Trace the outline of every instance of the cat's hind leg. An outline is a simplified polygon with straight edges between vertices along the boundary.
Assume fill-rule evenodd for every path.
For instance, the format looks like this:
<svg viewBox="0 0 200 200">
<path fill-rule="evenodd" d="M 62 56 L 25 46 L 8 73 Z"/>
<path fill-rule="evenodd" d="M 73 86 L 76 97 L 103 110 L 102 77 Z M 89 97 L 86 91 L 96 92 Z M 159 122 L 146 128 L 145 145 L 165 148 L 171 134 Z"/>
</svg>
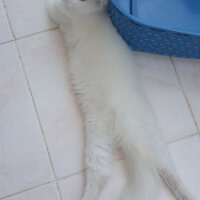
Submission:
<svg viewBox="0 0 200 200">
<path fill-rule="evenodd" d="M 128 174 L 127 181 L 127 186 L 120 199 L 121 200 L 157 200 L 158 187 L 157 187 L 159 179 L 157 173 L 155 164 L 153 160 L 153 156 L 151 152 L 151 149 L 148 144 L 147 140 L 144 136 L 144 132 L 148 131 L 145 126 L 141 128 L 140 122 L 137 123 L 137 120 L 131 121 L 126 119 L 124 122 L 124 128 L 123 126 L 120 134 L 119 132 L 121 138 L 119 146 L 121 147 L 125 162 L 125 165 L 127 169 Z"/>
<path fill-rule="evenodd" d="M 157 154 L 158 152 L 157 162 L 157 166 L 158 172 L 164 181 L 168 186 L 176 198 L 178 200 L 194 200 L 196 199 L 188 190 L 178 175 L 176 171 L 176 169 L 169 153 L 167 147 L 167 145 L 163 143 L 162 145 L 158 145 Z"/>
<path fill-rule="evenodd" d="M 105 184 L 111 172 L 111 168 L 113 161 L 113 146 L 112 137 L 110 133 L 113 131 L 114 121 L 114 117 L 112 112 L 108 111 L 99 111 L 94 113 L 94 115 L 90 115 L 90 117 L 86 116 L 86 139 L 87 137 L 86 146 L 85 160 L 86 170 L 86 185 L 83 200 L 96 200 Z"/>
</svg>

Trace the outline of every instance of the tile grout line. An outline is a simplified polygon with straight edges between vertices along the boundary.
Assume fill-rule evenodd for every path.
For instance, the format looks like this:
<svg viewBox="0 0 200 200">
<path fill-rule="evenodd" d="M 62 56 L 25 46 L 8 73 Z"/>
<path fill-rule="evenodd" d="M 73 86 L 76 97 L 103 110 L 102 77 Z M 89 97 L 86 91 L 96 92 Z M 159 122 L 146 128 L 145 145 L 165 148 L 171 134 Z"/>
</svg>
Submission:
<svg viewBox="0 0 200 200">
<path fill-rule="evenodd" d="M 57 182 L 55 170 L 53 164 L 48 147 L 47 142 L 45 137 L 43 128 L 39 117 L 39 113 L 38 113 L 34 98 L 32 92 L 29 82 L 27 74 L 25 70 L 24 66 L 20 53 L 17 42 L 16 43 L 16 38 L 13 30 L 12 27 L 9 17 L 7 7 L 5 3 L 5 0 L 3 0 L 3 4 L 6 14 L 7 18 L 13 37 L 16 49 L 18 53 L 19 58 L 24 75 L 26 83 L 28 87 L 31 97 L 33 105 L 37 119 L 39 124 L 43 139 L 46 149 L 50 164 L 53 174 L 54 180 L 56 183 L 57 189 L 59 194 L 60 200 L 62 200 L 62 198 L 59 186 Z"/>
<path fill-rule="evenodd" d="M 27 35 L 20 37 L 15 39 L 17 41 L 23 39 L 32 37 L 43 33 L 48 32 L 55 30 L 58 30 L 58 27 L 52 27 L 54 28 L 46 29 L 42 31 Z M 2 45 L 12 42 L 14 42 L 14 39 L 6 41 L 5 42 L 1 42 L 0 45 Z"/>
<path fill-rule="evenodd" d="M 57 183 L 57 182 L 65 180 L 69 178 L 80 174 L 84 172 L 85 170 L 85 169 L 78 172 L 74 173 L 70 175 L 59 178 L 58 178 L 55 180 L 49 181 L 42 184 L 37 185 L 26 189 L 12 194 L 2 197 L 0 197 L 0 200 L 3 200 L 8 198 L 11 197 L 21 194 L 22 194 L 29 191 L 45 186 L 53 183 Z"/>
<path fill-rule="evenodd" d="M 191 115 L 194 123 L 199 134 L 200 134 L 200 129 L 197 122 L 194 114 L 190 104 L 189 99 L 187 96 L 185 91 L 180 77 L 176 68 L 175 63 L 172 57 L 170 55 L 170 59 L 176 75 L 178 81 L 180 86 L 186 102 L 187 104 Z"/>
<path fill-rule="evenodd" d="M 54 181 L 56 181 L 56 177 L 55 169 L 53 165 L 53 162 L 50 155 L 49 149 L 47 144 L 46 137 L 45 137 L 43 128 L 39 117 L 39 113 L 38 113 L 35 101 L 33 95 L 30 84 L 28 78 L 27 74 L 25 70 L 24 66 L 20 53 L 18 46 L 15 40 L 15 43 L 19 57 L 23 72 L 24 72 L 25 79 L 31 96 L 32 102 L 35 112 L 39 125 L 42 135 L 42 136 L 46 150 L 50 164 L 51 168 L 53 173 Z M 57 183 L 57 181 L 56 183 L 57 188 L 60 198 L 60 200 L 62 200 L 60 189 Z"/>
<path fill-rule="evenodd" d="M 57 182 L 62 181 L 85 172 L 86 169 L 83 169 L 83 170 L 76 172 L 66 176 L 60 177 L 62 178 L 57 178 L 54 180 L 46 182 L 45 183 L 34 186 L 21 191 L 8 195 L 4 197 L 0 197 L 0 200 L 4 200 L 10 197 L 12 197 L 16 195 L 24 193 L 28 191 L 32 191 L 31 190 L 39 188 L 53 183 L 59 183 Z M 166 143 L 169 145 L 174 143 L 177 142 L 191 138 L 196 136 L 200 136 L 199 135 L 198 131 L 197 133 L 193 133 L 193 134 L 182 137 L 168 142 Z M 124 159 L 123 158 L 122 156 L 121 158 L 117 159 L 116 162 Z"/>
<path fill-rule="evenodd" d="M 56 179 L 56 181 L 60 181 L 65 180 L 72 177 L 80 174 L 86 171 L 86 169 L 83 169 L 83 170 L 76 172 L 66 176 Z"/>
<path fill-rule="evenodd" d="M 21 37 L 16 38 L 17 41 L 23 39 L 35 36 L 43 33 L 55 30 L 58 30 L 58 27 L 54 27 L 52 28 L 46 29 L 35 33 L 26 35 Z"/>
<path fill-rule="evenodd" d="M 0 45 L 2 45 L 7 44 L 14 41 L 15 40 L 10 40 L 0 43 Z"/>
<path fill-rule="evenodd" d="M 23 71 L 28 88 L 32 99 L 33 106 L 35 110 L 38 121 L 42 134 L 46 149 L 50 163 L 53 172 L 54 178 L 54 180 L 46 182 L 42 184 L 37 185 L 13 194 L 8 195 L 4 197 L 0 197 L 0 200 L 3 200 L 25 192 L 45 186 L 50 184 L 55 183 L 59 194 L 60 199 L 62 200 L 62 198 L 58 182 L 69 178 L 77 175 L 85 171 L 85 169 L 82 170 L 76 173 L 71 174 L 60 178 L 56 178 L 55 171 L 48 147 L 42 126 L 37 109 L 35 102 L 30 85 L 29 83 L 27 74 L 24 67 L 20 53 L 17 42 L 16 41 L 27 38 L 35 36 L 40 34 L 58 29 L 58 27 L 55 27 L 38 32 L 17 38 L 16 37 L 13 31 L 11 23 L 8 14 L 7 8 L 5 3 L 4 0 L 3 0 L 3 4 L 6 14 L 11 31 L 14 39 L 4 42 L 0 43 L 0 45 L 3 45 L 12 42 L 14 42 L 18 53 L 19 58 Z M 198 132 L 190 135 L 186 136 L 167 142 L 167 144 L 171 144 L 175 142 L 181 141 L 192 137 L 197 136 L 200 134 L 200 130 L 189 102 L 189 100 L 185 92 L 179 75 L 176 69 L 176 67 L 174 61 L 172 57 L 170 57 L 170 59 L 177 77 L 180 86 L 189 109 Z M 121 160 L 123 159 L 118 159 Z"/>
<path fill-rule="evenodd" d="M 44 132 L 40 119 L 39 114 L 37 110 L 36 104 L 34 99 L 30 84 L 28 78 L 27 74 L 25 70 L 24 66 L 20 53 L 18 46 L 15 40 L 15 43 L 19 57 L 23 72 L 24 72 L 25 79 L 31 96 L 32 102 L 36 115 L 39 125 L 42 135 L 42 136 L 46 150 L 50 164 L 51 168 L 53 173 L 54 181 L 56 181 L 56 176 L 55 169 L 53 165 L 53 162 L 51 158 L 49 150 Z M 60 198 L 62 200 L 60 189 L 57 183 L 56 184 Z"/>
<path fill-rule="evenodd" d="M 195 136 L 199 136 L 199 132 L 197 132 L 190 135 L 187 135 L 180 138 L 175 139 L 167 142 L 167 144 L 170 144 L 181 141 L 191 138 Z"/>
<path fill-rule="evenodd" d="M 59 27 L 55 27 L 48 29 L 35 33 L 23 36 L 15 39 L 15 36 L 8 16 L 6 7 L 4 1 L 5 0 L 3 0 L 3 4 L 6 11 L 6 13 L 11 31 L 14 38 L 13 40 L 5 41 L 7 42 L 0 43 L 0 45 L 3 45 L 11 42 L 15 42 L 16 47 L 19 55 L 20 62 L 22 66 L 25 77 L 31 96 L 36 113 L 40 126 L 45 144 L 49 159 L 51 164 L 52 170 L 54 174 L 54 180 L 29 188 L 24 190 L 4 197 L 0 197 L 0 200 L 6 199 L 13 196 L 44 186 L 52 183 L 56 183 L 57 188 L 59 195 L 61 199 L 62 200 L 60 189 L 57 182 L 71 177 L 79 174 L 85 171 L 85 169 L 80 171 L 76 173 L 71 174 L 67 176 L 62 177 L 57 179 L 55 175 L 55 172 L 52 161 L 51 160 L 50 154 L 47 146 L 46 141 L 41 123 L 39 119 L 39 115 L 37 111 L 34 99 L 32 94 L 31 89 L 26 72 L 25 72 L 22 60 L 20 54 L 18 46 L 16 42 L 16 41 L 27 38 L 37 35 L 47 32 L 55 30 L 59 29 L 57 28 Z M 189 100 L 186 95 L 181 81 L 175 66 L 175 64 L 171 56 L 170 58 L 172 64 L 178 80 L 190 111 L 196 127 L 199 130 L 199 128 L 192 110 L 190 105 Z M 199 136 L 200 132 L 200 130 L 199 132 L 189 135 L 183 137 L 167 142 L 167 144 L 171 144 L 175 142 L 181 141 L 195 136 Z M 120 160 L 124 159 L 122 158 L 118 159 Z"/>
<path fill-rule="evenodd" d="M 24 190 L 11 194 L 8 195 L 3 197 L 0 197 L 0 200 L 3 200 L 8 198 L 11 197 L 21 194 L 25 193 L 23 192 L 31 191 L 31 190 L 39 188 L 47 185 L 56 182 L 54 181 L 48 181 L 50 182 L 46 182 L 42 184 L 28 188 Z"/>
<path fill-rule="evenodd" d="M 15 37 L 16 38 L 13 30 L 12 27 L 8 13 L 7 7 L 5 3 L 5 0 L 2 0 L 4 9 L 5 9 L 6 16 L 8 21 L 11 32 L 12 36 L 13 36 L 13 40 L 11 41 L 15 41 Z"/>
</svg>

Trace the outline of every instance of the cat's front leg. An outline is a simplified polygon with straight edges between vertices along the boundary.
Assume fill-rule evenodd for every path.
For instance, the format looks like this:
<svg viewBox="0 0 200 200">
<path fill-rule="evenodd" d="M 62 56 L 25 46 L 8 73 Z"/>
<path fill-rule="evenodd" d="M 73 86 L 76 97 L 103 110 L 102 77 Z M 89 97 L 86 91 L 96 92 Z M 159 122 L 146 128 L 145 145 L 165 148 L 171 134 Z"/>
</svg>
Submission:
<svg viewBox="0 0 200 200">
<path fill-rule="evenodd" d="M 46 5 L 48 13 L 51 19 L 58 25 L 60 25 L 65 24 L 65 25 L 69 23 L 69 17 L 67 15 L 66 3 L 62 0 L 46 0 Z"/>
</svg>

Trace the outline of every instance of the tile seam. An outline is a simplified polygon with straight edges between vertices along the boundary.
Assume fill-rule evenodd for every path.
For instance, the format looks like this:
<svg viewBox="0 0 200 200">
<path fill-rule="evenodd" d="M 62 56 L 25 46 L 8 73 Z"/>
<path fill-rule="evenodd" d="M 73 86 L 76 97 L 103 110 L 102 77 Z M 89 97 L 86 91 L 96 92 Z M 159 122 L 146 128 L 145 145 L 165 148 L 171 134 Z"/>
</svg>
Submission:
<svg viewBox="0 0 200 200">
<path fill-rule="evenodd" d="M 1 43 L 0 44 L 1 45 L 8 44 L 6 43 L 14 42 L 17 50 L 20 61 L 23 71 L 26 81 L 32 100 L 32 101 L 36 114 L 39 124 L 42 134 L 48 156 L 53 173 L 54 177 L 54 180 L 47 182 L 38 185 L 13 194 L 8 195 L 4 197 L 0 197 L 0 200 L 6 199 L 13 196 L 42 187 L 49 184 L 56 183 L 56 185 L 59 195 L 60 199 L 62 200 L 62 198 L 58 182 L 69 178 L 77 175 L 85 171 L 86 170 L 82 170 L 76 173 L 71 174 L 60 178 L 56 178 L 56 175 L 52 160 L 50 154 L 46 140 L 41 122 L 39 116 L 35 102 L 32 92 L 29 82 L 27 74 L 25 70 L 18 46 L 16 41 L 23 39 L 32 37 L 40 34 L 58 29 L 58 27 L 55 27 L 48 29 L 35 33 L 16 38 L 14 33 L 12 27 L 8 14 L 7 8 L 5 3 L 4 0 L 3 0 L 3 4 L 6 14 L 11 31 L 14 39 Z M 196 136 L 200 134 L 200 130 L 197 123 L 195 116 L 190 105 L 189 100 L 185 92 L 179 75 L 176 69 L 176 67 L 172 57 L 170 57 L 171 62 L 173 66 L 175 73 L 184 96 L 186 102 L 188 106 L 194 122 L 196 127 L 198 131 L 198 133 L 196 133 L 186 136 L 167 142 L 169 144 L 171 144 L 177 142 Z"/>
<path fill-rule="evenodd" d="M 171 144 L 177 142 L 178 142 L 191 138 L 195 136 L 198 136 L 200 134 L 197 132 L 186 136 L 184 136 L 180 138 L 175 139 L 168 142 L 167 143 L 167 144 Z"/>
<path fill-rule="evenodd" d="M 7 40 L 9 41 L 1 42 L 0 45 L 4 45 L 15 41 L 13 40 Z"/>
<path fill-rule="evenodd" d="M 46 182 L 42 184 L 36 185 L 38 186 L 31 187 L 21 191 L 8 195 L 4 197 L 0 197 L 0 200 L 4 200 L 10 197 L 12 197 L 16 195 L 24 193 L 28 191 L 29 191 L 45 186 L 53 183 L 57 183 L 57 186 L 59 182 L 67 179 L 80 174 L 86 171 L 86 169 L 83 169 L 83 170 L 73 173 L 69 175 L 58 178 L 57 178 L 54 180 Z M 171 141 L 167 142 L 168 145 L 173 144 L 173 143 L 183 141 L 190 138 L 197 136 L 199 136 L 199 135 L 198 131 L 197 133 L 190 134 L 190 135 L 179 138 Z M 121 157 L 114 162 L 116 162 L 124 159 L 122 158 L 124 157 Z M 60 188 L 59 189 L 60 191 Z"/>
<path fill-rule="evenodd" d="M 80 174 L 84 172 L 85 170 L 85 169 L 78 172 L 71 174 L 70 175 L 55 179 L 56 180 L 49 181 L 35 186 L 28 188 L 24 190 L 22 190 L 18 192 L 4 196 L 5 197 L 0 197 L 0 200 L 3 200 L 17 195 L 22 194 L 29 191 L 39 188 L 41 188 L 41 187 L 55 183 L 57 183 L 57 184 L 61 181 L 65 180 L 69 178 Z"/>
<path fill-rule="evenodd" d="M 43 33 L 50 32 L 51 31 L 58 30 L 58 27 L 54 27 L 52 28 L 47 29 L 34 33 L 30 34 L 20 37 L 16 38 L 16 41 L 28 38 L 38 35 L 42 34 Z"/>
<path fill-rule="evenodd" d="M 56 181 L 56 177 L 55 169 L 51 157 L 48 147 L 47 142 L 45 137 L 43 128 L 39 117 L 39 113 L 38 113 L 36 105 L 31 88 L 28 78 L 28 76 L 25 70 L 23 62 L 21 56 L 16 39 L 14 32 L 12 28 L 12 23 L 11 25 L 10 19 L 8 13 L 7 7 L 5 3 L 5 0 L 3 0 L 3 4 L 9 24 L 13 37 L 15 45 L 19 58 L 20 62 L 24 75 L 25 80 L 30 94 L 31 96 L 33 107 L 39 124 L 42 135 L 43 140 L 46 150 L 49 161 L 50 166 L 53 173 L 54 180 Z M 57 188 L 57 190 L 59 194 L 60 200 L 62 200 L 62 198 L 59 186 L 57 182 L 56 182 Z"/>
<path fill-rule="evenodd" d="M 42 31 L 27 35 L 17 38 L 3 42 L 0 43 L 0 45 L 8 44 L 9 43 L 16 41 L 23 40 L 21 39 L 31 38 L 31 37 L 39 35 L 44 33 L 49 32 L 56 30 L 58 30 L 58 27 L 56 27 L 54 28 L 46 29 Z M 13 36 L 13 33 L 12 34 Z"/>
<path fill-rule="evenodd" d="M 193 121 L 198 132 L 200 133 L 200 129 L 197 122 L 195 115 L 190 104 L 189 98 L 188 97 L 184 89 L 180 76 L 178 73 L 178 71 L 177 71 L 175 63 L 172 57 L 170 55 L 170 59 L 175 73 L 180 87 L 182 91 L 184 97 L 189 110 Z"/>
</svg>

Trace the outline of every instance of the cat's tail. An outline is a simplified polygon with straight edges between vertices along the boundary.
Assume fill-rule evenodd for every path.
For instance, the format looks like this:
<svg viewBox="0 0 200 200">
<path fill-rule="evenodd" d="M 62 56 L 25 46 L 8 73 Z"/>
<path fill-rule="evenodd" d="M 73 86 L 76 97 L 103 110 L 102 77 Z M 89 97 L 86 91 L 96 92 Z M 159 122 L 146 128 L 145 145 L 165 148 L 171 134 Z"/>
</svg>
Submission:
<svg viewBox="0 0 200 200">
<path fill-rule="evenodd" d="M 155 164 L 153 160 L 153 155 L 145 145 L 146 144 L 140 144 L 135 141 L 132 144 L 131 140 L 127 142 L 126 141 L 125 147 L 123 147 L 125 155 L 125 164 L 128 170 L 128 185 L 127 189 L 124 193 L 122 198 L 120 200 L 156 200 L 156 199 L 158 192 L 159 179 Z"/>
</svg>

